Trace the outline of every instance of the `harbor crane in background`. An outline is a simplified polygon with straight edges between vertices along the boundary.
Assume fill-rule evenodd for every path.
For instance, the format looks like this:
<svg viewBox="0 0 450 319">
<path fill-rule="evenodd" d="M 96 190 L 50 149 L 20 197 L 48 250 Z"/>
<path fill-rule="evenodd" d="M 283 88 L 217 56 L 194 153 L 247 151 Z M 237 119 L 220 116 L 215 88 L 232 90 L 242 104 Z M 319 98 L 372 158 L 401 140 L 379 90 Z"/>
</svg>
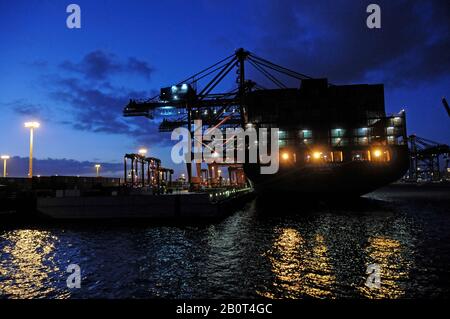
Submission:
<svg viewBox="0 0 450 319">
<path fill-rule="evenodd" d="M 448 145 L 439 143 L 425 138 L 414 135 L 410 135 L 408 139 L 410 150 L 410 168 L 407 175 L 407 179 L 410 181 L 429 180 L 434 181 L 438 181 L 445 176 L 450 177 L 450 148 Z M 450 118 L 450 107 L 444 96 L 442 99 L 442 104 Z M 441 159 L 444 160 L 444 166 L 443 168 L 444 176 L 441 173 Z"/>
<path fill-rule="evenodd" d="M 410 150 L 410 168 L 407 175 L 407 179 L 410 181 L 426 180 L 437 181 L 446 176 L 450 178 L 450 148 L 448 145 L 439 143 L 425 138 L 414 135 L 410 135 L 408 139 Z M 450 107 L 444 96 L 442 99 L 442 104 L 450 118 Z M 443 170 L 441 167 L 441 158 L 444 162 Z M 444 171 L 444 176 L 442 174 Z"/>
<path fill-rule="evenodd" d="M 406 178 L 410 181 L 414 181 L 425 180 L 438 181 L 443 177 L 441 174 L 441 159 L 445 161 L 444 168 L 445 174 L 449 175 L 450 149 L 448 145 L 429 140 L 415 135 L 410 135 L 408 139 L 410 148 L 410 168 Z"/>
</svg>

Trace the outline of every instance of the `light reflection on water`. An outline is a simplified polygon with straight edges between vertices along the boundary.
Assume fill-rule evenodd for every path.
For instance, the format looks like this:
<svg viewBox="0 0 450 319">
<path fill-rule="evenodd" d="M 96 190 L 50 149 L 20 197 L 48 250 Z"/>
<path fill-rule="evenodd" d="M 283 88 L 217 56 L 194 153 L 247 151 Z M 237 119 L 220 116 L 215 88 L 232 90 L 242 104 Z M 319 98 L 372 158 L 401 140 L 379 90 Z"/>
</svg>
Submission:
<svg viewBox="0 0 450 319">
<path fill-rule="evenodd" d="M 52 254 L 57 238 L 47 231 L 33 230 L 15 230 L 7 233 L 1 237 L 2 242 L 7 244 L 2 246 L 0 268 L 0 276 L 6 279 L 0 280 L 0 290 L 3 295 L 15 298 L 31 298 L 49 295 L 55 290 L 49 278 L 49 274 L 59 271 L 59 267 L 54 264 Z"/>
<path fill-rule="evenodd" d="M 172 225 L 73 225 L 57 226 L 43 225 L 30 229 L 0 230 L 0 298 L 131 298 L 165 297 L 170 298 L 228 298 L 233 297 L 262 298 L 398 298 L 446 296 L 449 291 L 449 260 L 450 242 L 445 240 L 450 232 L 450 217 L 447 213 L 447 201 L 422 204 L 408 200 L 397 204 L 387 201 L 363 201 L 362 205 L 339 205 L 320 204 L 296 209 L 298 213 L 282 215 L 278 210 L 256 201 L 222 221 L 214 224 Z M 82 289 L 70 290 L 66 287 L 66 267 L 71 263 L 78 263 L 82 270 Z M 378 264 L 381 268 L 381 289 L 366 288 L 366 269 L 369 264 Z"/>
<path fill-rule="evenodd" d="M 327 249 L 322 235 L 316 235 L 314 239 L 309 243 L 305 241 L 297 230 L 290 228 L 278 230 L 279 236 L 274 243 L 273 247 L 266 255 L 272 266 L 272 271 L 275 277 L 271 291 L 263 292 L 259 292 L 262 296 L 275 299 L 282 298 L 298 298 L 302 296 L 308 296 L 320 298 L 334 298 L 332 290 L 335 280 L 333 269 L 327 254 Z"/>
<path fill-rule="evenodd" d="M 366 286 L 359 287 L 360 292 L 366 297 L 379 299 L 384 298 L 399 298 L 406 294 L 402 285 L 408 278 L 409 266 L 404 257 L 404 249 L 399 241 L 384 237 L 369 238 L 369 243 L 366 249 L 366 256 L 367 260 L 366 265 L 373 264 L 379 265 L 381 270 L 381 285 L 379 289 L 371 289 Z"/>
</svg>

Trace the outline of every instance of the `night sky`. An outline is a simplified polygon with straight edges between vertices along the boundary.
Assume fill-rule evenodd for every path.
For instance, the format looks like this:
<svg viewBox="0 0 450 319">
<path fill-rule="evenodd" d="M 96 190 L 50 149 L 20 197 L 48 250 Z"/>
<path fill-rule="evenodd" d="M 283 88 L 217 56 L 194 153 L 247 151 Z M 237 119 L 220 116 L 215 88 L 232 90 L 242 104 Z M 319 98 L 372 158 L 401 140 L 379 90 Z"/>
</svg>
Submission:
<svg viewBox="0 0 450 319">
<path fill-rule="evenodd" d="M 0 153 L 23 157 L 28 156 L 28 132 L 22 125 L 27 120 L 38 120 L 43 124 L 36 133 L 35 157 L 41 160 L 52 158 L 51 165 L 35 166 L 38 174 L 94 174 L 91 162 L 120 163 L 124 154 L 144 146 L 150 148 L 150 155 L 160 157 L 167 166 L 174 166 L 170 161 L 170 138 L 157 132 L 157 123 L 141 118 L 122 118 L 122 110 L 129 98 L 150 97 L 162 87 L 170 85 L 232 53 L 236 48 L 243 47 L 269 60 L 314 77 L 328 77 L 333 84 L 368 83 L 384 83 L 387 113 L 397 112 L 404 108 L 407 112 L 408 132 L 444 143 L 450 143 L 450 120 L 441 103 L 443 95 L 450 101 L 450 7 L 449 1 L 305 1 L 301 0 L 261 1 L 129 1 L 27 1 L 0 1 L 0 89 L 1 116 Z M 81 8 L 82 29 L 66 28 L 66 5 L 77 2 Z M 370 2 L 381 5 L 381 29 L 367 29 L 366 24 L 366 7 Z M 11 161 L 11 168 L 16 174 L 26 175 L 26 169 L 18 168 L 19 157 Z M 57 161 L 64 158 L 76 161 Z"/>
</svg>

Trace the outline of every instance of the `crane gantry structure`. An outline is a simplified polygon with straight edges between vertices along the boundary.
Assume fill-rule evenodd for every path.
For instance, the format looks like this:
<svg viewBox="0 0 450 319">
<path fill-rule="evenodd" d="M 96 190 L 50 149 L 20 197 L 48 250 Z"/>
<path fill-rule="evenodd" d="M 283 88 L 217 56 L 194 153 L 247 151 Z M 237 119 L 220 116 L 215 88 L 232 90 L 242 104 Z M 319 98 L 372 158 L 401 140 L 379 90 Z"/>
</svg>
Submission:
<svg viewBox="0 0 450 319">
<path fill-rule="evenodd" d="M 412 181 L 416 181 L 420 178 L 428 180 L 438 181 L 442 177 L 441 170 L 441 159 L 445 160 L 444 167 L 444 171 L 448 171 L 450 160 L 450 148 L 448 145 L 440 143 L 414 135 L 410 135 L 408 138 L 410 149 L 410 168 L 406 178 Z"/>
<path fill-rule="evenodd" d="M 123 112 L 124 116 L 143 116 L 149 118 L 154 118 L 154 114 L 158 112 L 164 117 L 159 127 L 160 131 L 167 132 L 179 127 L 186 127 L 192 133 L 193 125 L 195 120 L 201 120 L 203 126 L 224 129 L 228 127 L 240 127 L 244 128 L 247 123 L 246 95 L 251 91 L 264 88 L 253 81 L 246 79 L 246 68 L 248 64 L 259 72 L 274 85 L 279 88 L 287 88 L 286 84 L 277 76 L 282 75 L 299 80 L 312 79 L 309 76 L 289 69 L 257 56 L 241 47 L 231 55 L 169 87 L 161 88 L 160 94 L 145 100 L 130 100 Z M 214 92 L 219 84 L 230 74 L 232 70 L 236 70 L 236 87 L 227 92 Z M 187 163 L 188 180 L 191 181 L 191 165 Z"/>
<path fill-rule="evenodd" d="M 160 126 L 160 131 L 169 131 L 177 127 L 184 126 L 189 127 L 194 119 L 201 119 L 204 125 L 211 127 L 218 124 L 235 126 L 239 125 L 244 126 L 246 121 L 245 96 L 249 91 L 264 88 L 250 80 L 246 80 L 246 62 L 258 71 L 279 88 L 288 88 L 274 73 L 283 74 L 299 80 L 312 78 L 308 76 L 291 70 L 257 56 L 250 52 L 240 48 L 235 53 L 192 75 L 174 85 L 161 89 L 160 94 L 145 100 L 130 100 L 124 111 L 124 116 L 142 116 L 153 118 L 153 112 L 158 109 L 165 109 L 171 119 L 164 119 Z M 225 93 L 214 93 L 214 90 L 234 68 L 236 70 L 237 78 L 237 87 Z M 202 86 L 200 82 L 205 79 L 213 78 Z"/>
</svg>

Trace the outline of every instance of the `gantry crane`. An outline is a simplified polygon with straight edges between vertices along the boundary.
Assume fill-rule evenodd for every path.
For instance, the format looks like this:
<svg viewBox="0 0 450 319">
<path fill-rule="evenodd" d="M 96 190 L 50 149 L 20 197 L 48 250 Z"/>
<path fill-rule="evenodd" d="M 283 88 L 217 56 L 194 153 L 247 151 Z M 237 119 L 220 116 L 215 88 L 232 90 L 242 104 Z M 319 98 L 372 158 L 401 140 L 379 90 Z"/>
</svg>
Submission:
<svg viewBox="0 0 450 319">
<path fill-rule="evenodd" d="M 229 127 L 240 127 L 244 128 L 247 123 L 246 106 L 245 98 L 248 92 L 263 88 L 253 81 L 246 79 L 246 63 L 250 64 L 254 69 L 258 71 L 277 87 L 282 88 L 288 87 L 272 73 L 276 72 L 298 80 L 312 79 L 308 76 L 291 70 L 257 56 L 250 52 L 240 48 L 233 54 L 221 60 L 207 68 L 171 86 L 162 88 L 159 94 L 147 100 L 130 100 L 123 112 L 124 116 L 141 116 L 152 118 L 157 111 L 165 117 L 159 127 L 160 131 L 171 131 L 178 127 L 186 127 L 192 134 L 193 120 L 202 120 L 202 124 L 207 127 L 218 127 L 222 129 Z M 225 93 L 213 93 L 215 89 L 233 69 L 236 70 L 236 79 L 237 87 Z M 192 182 L 191 164 L 187 163 L 188 182 Z M 205 84 L 201 86 L 201 80 L 211 79 Z M 201 175 L 200 167 L 197 163 L 198 175 Z"/>
<path fill-rule="evenodd" d="M 449 167 L 450 155 L 450 147 L 445 144 L 441 144 L 412 134 L 408 139 L 410 147 L 410 167 L 408 175 L 408 180 L 416 181 L 422 177 L 426 179 L 437 181 L 441 179 L 441 175 L 440 158 L 442 157 L 445 161 L 445 165 L 444 169 L 446 172 Z"/>
</svg>

